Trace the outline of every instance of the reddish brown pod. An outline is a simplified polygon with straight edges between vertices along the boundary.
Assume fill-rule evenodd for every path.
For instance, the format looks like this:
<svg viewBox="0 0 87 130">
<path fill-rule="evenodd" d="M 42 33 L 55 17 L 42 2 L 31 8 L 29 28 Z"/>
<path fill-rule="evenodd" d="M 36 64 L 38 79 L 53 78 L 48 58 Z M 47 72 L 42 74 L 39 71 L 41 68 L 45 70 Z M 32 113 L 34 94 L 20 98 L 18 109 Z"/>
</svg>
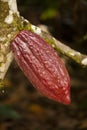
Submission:
<svg viewBox="0 0 87 130">
<path fill-rule="evenodd" d="M 64 104 L 70 104 L 70 79 L 68 73 L 64 64 L 54 49 L 47 43 L 38 35 L 30 31 L 23 30 L 15 37 L 11 44 L 11 49 L 18 64 L 21 69 L 29 80 L 37 90 L 47 97 L 54 100 Z"/>
</svg>

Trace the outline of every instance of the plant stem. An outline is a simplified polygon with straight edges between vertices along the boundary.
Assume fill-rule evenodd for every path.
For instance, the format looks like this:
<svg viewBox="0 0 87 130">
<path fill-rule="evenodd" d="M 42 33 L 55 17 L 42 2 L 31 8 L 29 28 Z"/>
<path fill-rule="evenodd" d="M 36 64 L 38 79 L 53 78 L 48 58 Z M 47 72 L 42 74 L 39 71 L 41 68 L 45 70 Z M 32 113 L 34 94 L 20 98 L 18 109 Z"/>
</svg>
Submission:
<svg viewBox="0 0 87 130">
<path fill-rule="evenodd" d="M 39 28 L 33 25 L 31 25 L 31 29 L 32 28 L 34 32 L 38 34 L 46 40 L 47 40 L 50 45 L 51 43 L 51 46 L 57 50 L 59 52 L 64 55 L 65 55 L 71 59 L 75 62 L 85 67 L 87 67 L 87 55 L 85 55 L 73 49 L 61 42 L 50 35 L 50 34 L 43 31 Z"/>
</svg>

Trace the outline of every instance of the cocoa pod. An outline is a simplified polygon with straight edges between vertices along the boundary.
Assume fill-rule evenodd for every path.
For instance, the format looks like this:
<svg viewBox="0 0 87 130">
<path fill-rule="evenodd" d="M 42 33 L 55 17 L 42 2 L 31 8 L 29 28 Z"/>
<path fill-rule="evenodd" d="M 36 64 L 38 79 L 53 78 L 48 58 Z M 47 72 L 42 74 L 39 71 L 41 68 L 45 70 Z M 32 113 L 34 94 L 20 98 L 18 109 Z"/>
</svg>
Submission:
<svg viewBox="0 0 87 130">
<path fill-rule="evenodd" d="M 11 44 L 11 49 L 17 62 L 19 66 L 26 76 L 37 90 L 44 95 L 49 98 L 64 104 L 70 104 L 70 80 L 69 75 L 64 64 L 54 49 L 45 41 L 38 35 L 30 31 L 22 30 L 24 31 L 19 32 L 19 33 L 13 40 Z"/>
</svg>

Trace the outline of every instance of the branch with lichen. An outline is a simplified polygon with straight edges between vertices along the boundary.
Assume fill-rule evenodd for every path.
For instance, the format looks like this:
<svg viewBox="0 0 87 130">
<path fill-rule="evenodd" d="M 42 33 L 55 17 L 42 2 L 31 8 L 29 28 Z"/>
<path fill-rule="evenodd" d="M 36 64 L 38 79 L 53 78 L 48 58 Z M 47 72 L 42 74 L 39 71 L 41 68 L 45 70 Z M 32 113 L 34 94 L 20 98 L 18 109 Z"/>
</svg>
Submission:
<svg viewBox="0 0 87 130">
<path fill-rule="evenodd" d="M 54 48 L 59 52 L 64 55 L 65 55 L 71 59 L 75 62 L 83 66 L 87 67 L 87 55 L 82 54 L 79 52 L 75 50 L 74 50 L 67 46 L 63 43 L 59 41 L 53 37 L 48 33 L 43 31 L 38 27 L 33 25 L 28 21 L 19 15 L 19 13 L 17 9 L 17 5 L 16 0 L 0 0 L 0 80 L 4 79 L 6 73 L 13 59 L 13 56 L 10 49 L 10 43 L 11 41 L 20 30 L 30 30 L 36 33 L 42 37 L 44 39 Z"/>
</svg>

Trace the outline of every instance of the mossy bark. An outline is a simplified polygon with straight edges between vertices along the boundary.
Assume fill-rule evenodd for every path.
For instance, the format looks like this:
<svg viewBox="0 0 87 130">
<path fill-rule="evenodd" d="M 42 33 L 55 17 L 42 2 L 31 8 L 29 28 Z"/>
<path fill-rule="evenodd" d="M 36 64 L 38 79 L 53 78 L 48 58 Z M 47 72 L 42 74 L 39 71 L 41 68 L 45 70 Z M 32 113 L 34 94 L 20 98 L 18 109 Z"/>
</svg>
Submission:
<svg viewBox="0 0 87 130">
<path fill-rule="evenodd" d="M 30 27 L 30 25 L 28 21 L 24 20 L 24 18 L 19 16 L 15 11 L 15 13 L 13 12 L 12 11 L 9 6 L 9 2 L 3 2 L 3 0 L 1 0 L 0 3 L 0 80 L 3 79 L 8 69 L 13 58 L 12 54 L 10 50 L 10 43 L 13 38 L 14 36 L 15 38 L 15 34 L 16 36 L 18 32 L 24 28 L 27 29 L 25 28 L 29 29 Z M 7 23 L 10 21 L 6 22 L 6 18 L 8 17 L 11 17 L 12 21 L 13 22 Z M 11 14 L 8 13 L 11 12 Z M 10 20 L 9 18 L 8 20 Z M 11 15 L 13 16 L 10 16 Z"/>
<path fill-rule="evenodd" d="M 17 22 L 15 21 L 17 21 L 17 17 L 18 17 L 15 13 L 13 17 L 13 22 L 11 24 L 7 24 L 5 21 L 6 17 L 9 15 L 9 11 L 10 9 L 8 3 L 9 2 L 6 2 L 0 1 L 0 79 L 3 79 L 6 72 L 12 60 L 12 54 L 10 52 L 10 48 L 9 50 L 10 43 L 9 45 L 11 38 L 12 40 L 12 37 L 16 34 L 18 30 L 16 26 L 17 26 Z"/>
</svg>

